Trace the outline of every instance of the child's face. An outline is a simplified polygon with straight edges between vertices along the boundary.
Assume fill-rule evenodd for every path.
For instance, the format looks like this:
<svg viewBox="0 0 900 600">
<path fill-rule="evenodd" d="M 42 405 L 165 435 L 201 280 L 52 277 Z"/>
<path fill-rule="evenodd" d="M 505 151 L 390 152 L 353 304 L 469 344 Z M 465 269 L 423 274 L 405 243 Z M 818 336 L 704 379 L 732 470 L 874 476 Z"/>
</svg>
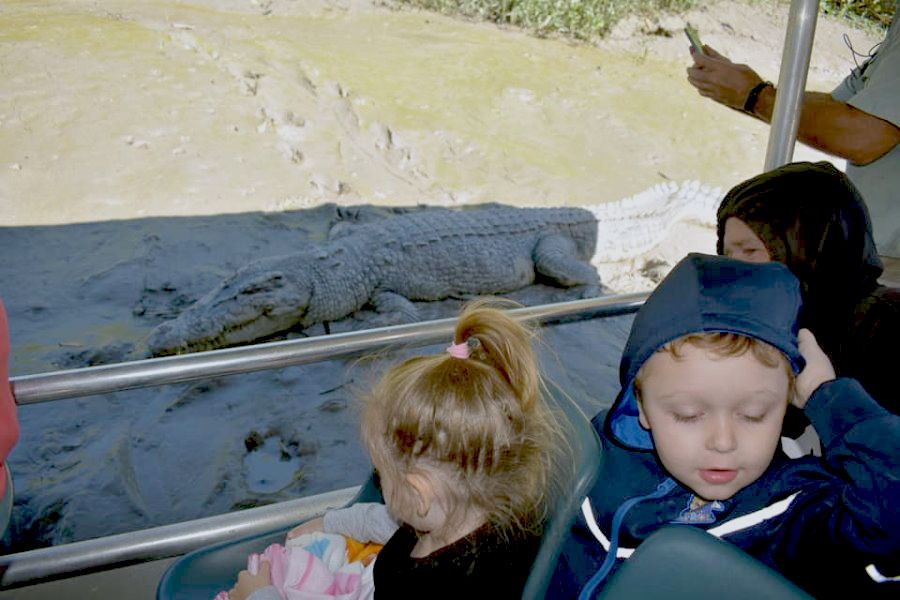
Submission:
<svg viewBox="0 0 900 600">
<path fill-rule="evenodd" d="M 765 366 L 749 351 L 740 356 L 720 357 L 694 345 L 684 344 L 677 359 L 670 352 L 656 352 L 644 365 L 641 372 L 640 422 L 651 434 L 660 459 L 670 474 L 701 497 L 708 500 L 725 500 L 761 476 L 771 462 L 780 439 L 780 433 L 787 404 L 789 381 L 785 368 Z"/>
<path fill-rule="evenodd" d="M 735 217 L 731 217 L 726 220 L 723 238 L 723 255 L 747 262 L 761 263 L 770 262 L 771 256 L 763 241 L 745 222 Z"/>
</svg>

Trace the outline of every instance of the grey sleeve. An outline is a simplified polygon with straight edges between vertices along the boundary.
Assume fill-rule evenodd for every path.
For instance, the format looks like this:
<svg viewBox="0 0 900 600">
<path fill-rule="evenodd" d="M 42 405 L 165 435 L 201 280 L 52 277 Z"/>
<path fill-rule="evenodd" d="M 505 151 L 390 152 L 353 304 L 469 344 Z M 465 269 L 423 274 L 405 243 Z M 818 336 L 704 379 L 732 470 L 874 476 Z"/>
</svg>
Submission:
<svg viewBox="0 0 900 600">
<path fill-rule="evenodd" d="M 831 97 L 838 102 L 847 102 L 861 89 L 862 85 L 859 76 L 859 68 L 855 68 L 838 86 L 831 91 Z"/>
<path fill-rule="evenodd" d="M 359 503 L 346 508 L 329 511 L 325 514 L 323 526 L 326 533 L 334 533 L 353 538 L 359 541 L 385 544 L 400 526 L 391 516 L 384 504 L 374 503 Z"/>
<path fill-rule="evenodd" d="M 856 108 L 900 127 L 900 104 L 897 100 L 900 95 L 900 29 L 899 12 L 895 16 L 888 33 L 874 57 L 870 58 L 862 67 L 854 70 L 831 94 L 835 100 L 846 102 Z"/>
<path fill-rule="evenodd" d="M 281 600 L 281 596 L 275 586 L 271 585 L 255 590 L 246 600 Z"/>
</svg>

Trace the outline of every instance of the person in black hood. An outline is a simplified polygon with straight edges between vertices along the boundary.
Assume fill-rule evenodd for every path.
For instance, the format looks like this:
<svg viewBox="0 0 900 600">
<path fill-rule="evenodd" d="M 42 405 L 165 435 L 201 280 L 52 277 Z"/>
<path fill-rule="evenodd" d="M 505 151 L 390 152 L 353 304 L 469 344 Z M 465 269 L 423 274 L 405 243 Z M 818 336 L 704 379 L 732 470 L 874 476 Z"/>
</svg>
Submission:
<svg viewBox="0 0 900 600">
<path fill-rule="evenodd" d="M 717 252 L 737 259 L 755 262 L 777 261 L 785 264 L 800 282 L 804 305 L 799 325 L 810 329 L 834 366 L 838 375 L 857 379 L 875 400 L 896 414 L 900 409 L 894 374 L 897 362 L 896 346 L 900 337 L 900 289 L 878 285 L 882 268 L 873 239 L 871 222 L 863 199 L 854 184 L 829 162 L 788 164 L 740 183 L 726 194 L 717 212 Z M 795 416 L 789 416 L 786 433 L 792 435 L 800 426 Z"/>
</svg>

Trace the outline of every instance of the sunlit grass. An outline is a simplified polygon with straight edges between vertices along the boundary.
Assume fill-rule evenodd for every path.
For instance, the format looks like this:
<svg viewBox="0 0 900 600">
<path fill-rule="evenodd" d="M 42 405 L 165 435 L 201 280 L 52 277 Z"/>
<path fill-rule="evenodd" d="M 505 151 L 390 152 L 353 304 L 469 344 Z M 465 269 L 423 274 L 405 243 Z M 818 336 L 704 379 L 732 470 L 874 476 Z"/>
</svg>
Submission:
<svg viewBox="0 0 900 600">
<path fill-rule="evenodd" d="M 394 0 L 399 4 L 405 4 L 449 14 L 456 14 L 481 20 L 518 26 L 540 35 L 556 33 L 582 40 L 601 38 L 621 19 L 627 16 L 657 14 L 661 12 L 680 13 L 700 5 L 703 0 Z M 899 0 L 820 0 L 820 10 L 825 13 L 848 19 L 861 26 L 882 29 L 887 28 Z M 762 0 L 746 0 L 751 4 Z M 788 4 L 788 0 L 774 0 L 784 2 Z"/>
<path fill-rule="evenodd" d="M 861 19 L 885 28 L 889 25 L 899 0 L 820 0 L 820 9 L 830 14 L 853 20 Z"/>
<path fill-rule="evenodd" d="M 398 0 L 402 3 L 449 14 L 457 14 L 488 21 L 519 26 L 539 34 L 558 33 L 580 39 L 590 39 L 604 36 L 620 19 L 630 15 L 685 11 L 698 4 L 700 0 Z"/>
</svg>

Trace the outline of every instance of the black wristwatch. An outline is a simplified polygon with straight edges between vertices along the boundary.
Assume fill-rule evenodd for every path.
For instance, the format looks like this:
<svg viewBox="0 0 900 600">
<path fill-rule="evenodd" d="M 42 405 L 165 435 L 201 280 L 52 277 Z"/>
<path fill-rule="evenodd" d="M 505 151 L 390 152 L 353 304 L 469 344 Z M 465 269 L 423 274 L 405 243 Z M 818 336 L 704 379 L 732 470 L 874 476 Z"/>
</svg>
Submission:
<svg viewBox="0 0 900 600">
<path fill-rule="evenodd" d="M 763 90 L 768 87 L 774 87 L 772 83 L 767 81 L 762 81 L 751 89 L 745 101 L 743 108 L 744 112 L 751 114 L 753 114 L 760 95 Z"/>
</svg>

